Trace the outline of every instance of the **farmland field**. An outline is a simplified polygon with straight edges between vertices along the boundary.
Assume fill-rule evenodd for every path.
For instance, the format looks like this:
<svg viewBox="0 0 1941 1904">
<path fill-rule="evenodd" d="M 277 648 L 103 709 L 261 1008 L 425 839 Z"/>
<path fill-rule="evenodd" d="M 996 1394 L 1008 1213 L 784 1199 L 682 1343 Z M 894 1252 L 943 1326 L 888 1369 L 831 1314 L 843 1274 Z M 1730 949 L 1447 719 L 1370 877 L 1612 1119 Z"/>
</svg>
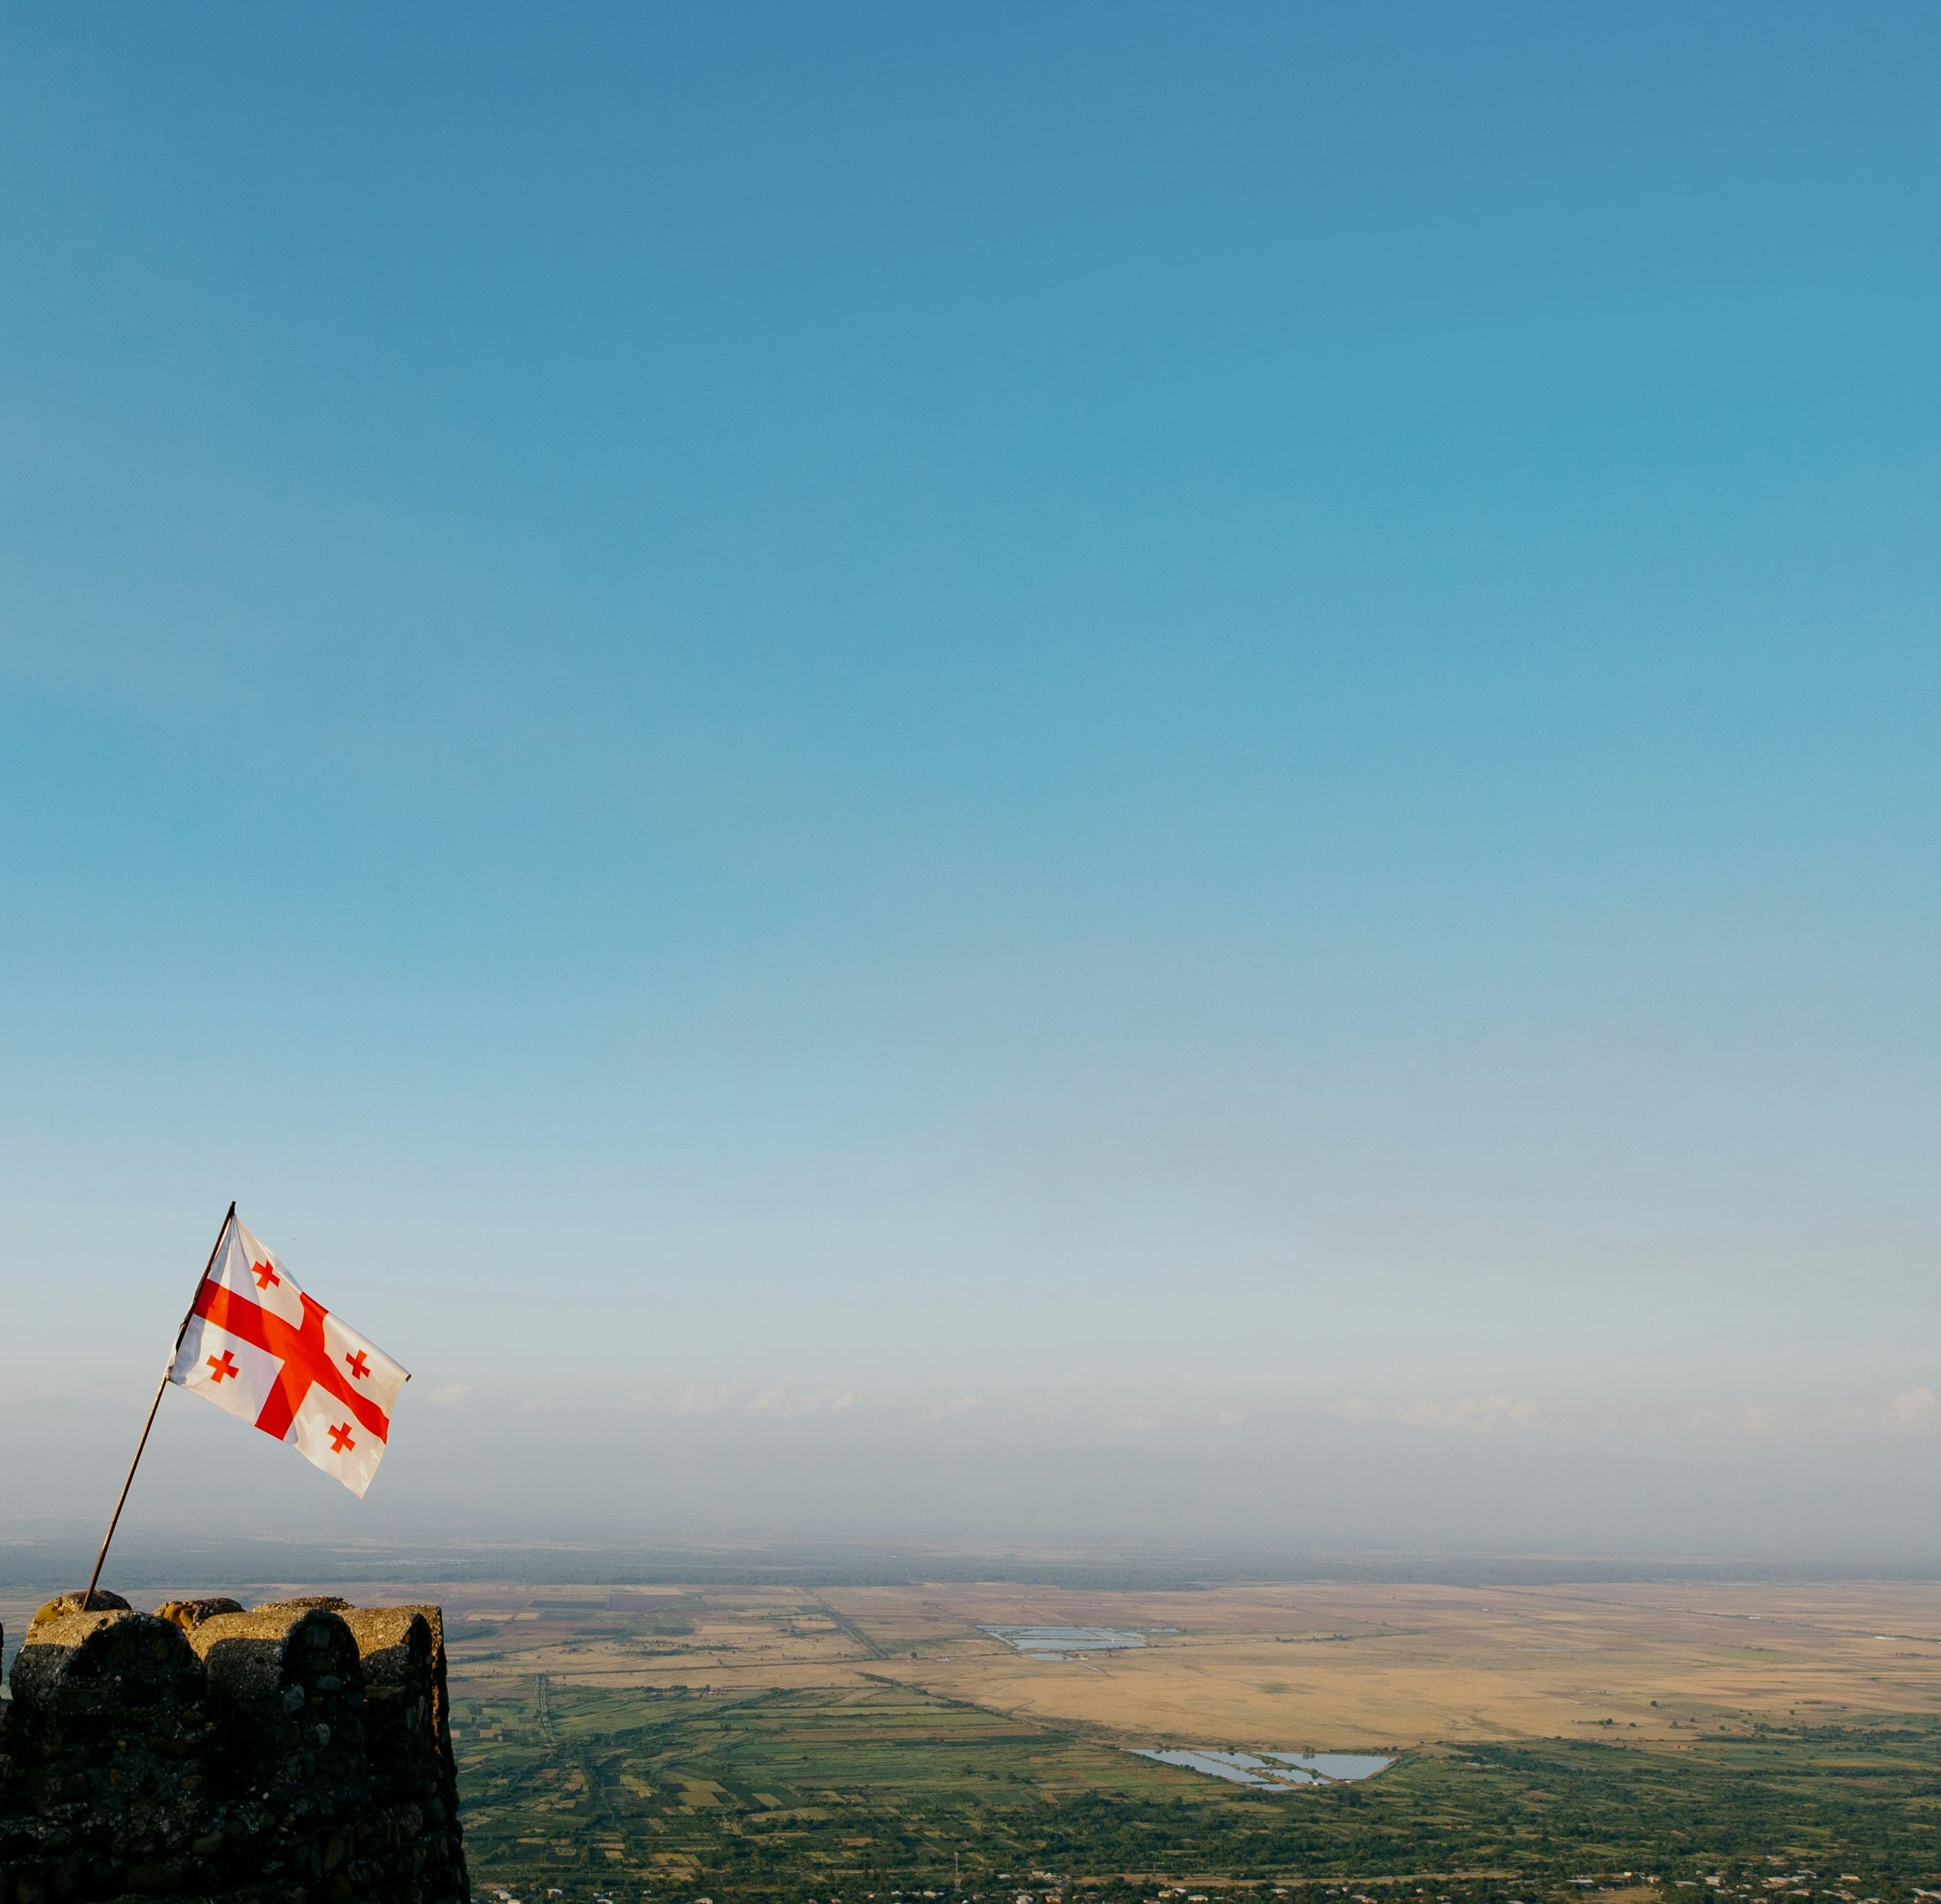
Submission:
<svg viewBox="0 0 1941 1904">
<path fill-rule="evenodd" d="M 338 1579 L 333 1588 L 362 1603 L 436 1598 L 446 1608 L 456 1738 L 475 1886 L 534 1904 L 692 1904 L 769 1898 L 864 1904 L 910 1896 L 1128 1899 L 1239 1894 L 1389 1904 L 1530 1904 L 1594 1894 L 1622 1904 L 1692 1896 L 1903 1904 L 1941 1891 L 1941 1588 L 1930 1584 L 1466 1585 L 1301 1584 L 1160 1590 L 1035 1584 L 597 1585 L 424 1580 Z M 1365 1784 L 1260 1793 L 1135 1755 L 1151 1748 L 1397 1753 L 1397 1763 Z M 1136 1635 L 1141 1643 L 1047 1659 L 1017 1650 L 1022 1629 Z M 255 1599 L 329 1584 L 319 1577 L 258 1584 L 178 1576 L 138 1604 L 217 1587 Z M 23 1584 L 0 1596 L 11 1645 L 39 1596 Z"/>
<path fill-rule="evenodd" d="M 1430 1901 L 1619 1892 L 1902 1899 L 1941 1881 L 1941 1600 L 1931 1587 L 1475 1588 L 1316 1587 L 1111 1595 L 1013 1586 L 945 1588 L 454 1589 L 447 1593 L 457 1738 L 476 1880 L 527 1899 L 557 1889 L 569 1899 L 886 1898 L 897 1890 L 989 1898 L 1073 1888 L 1105 1899 L 1187 1885 L 1340 1893 L 1372 1884 Z M 1401 1762 L 1366 1786 L 1259 1795 L 1133 1756 L 1151 1743 L 1278 1749 L 1400 1749 Z M 1144 1648 L 1050 1663 L 1019 1656 L 981 1625 L 1106 1626 L 1147 1634 Z"/>
<path fill-rule="evenodd" d="M 1454 1899 L 1581 1894 L 1573 1878 L 1675 1896 L 1678 1884 L 1731 1893 L 1906 1897 L 1941 1866 L 1941 1728 L 1931 1724 L 1709 1740 L 1686 1751 L 1551 1741 L 1414 1752 L 1369 1786 L 1259 1796 L 1090 1743 L 894 1687 L 705 1695 L 555 1688 L 543 1681 L 464 1704 L 461 1763 L 475 1881 L 530 1898 L 557 1887 L 570 1898 L 855 1898 L 961 1884 L 964 1896 L 1010 1896 L 1023 1881 L 1108 1898 L 1150 1895 L 1157 1886 L 1383 1885 Z M 1804 1887 L 1768 1882 L 1809 1870 Z"/>
<path fill-rule="evenodd" d="M 556 1683 L 611 1689 L 856 1688 L 887 1680 L 1123 1745 L 1230 1740 L 1274 1749 L 1375 1749 L 1429 1741 L 1582 1737 L 1617 1731 L 1674 1746 L 1700 1730 L 1780 1722 L 1844 1722 L 1883 1713 L 1941 1716 L 1941 1590 L 1933 1586 L 1279 1586 L 1157 1593 L 1102 1593 L 1007 1584 L 805 1590 L 790 1587 L 640 1590 L 451 1587 L 445 1594 L 454 1661 L 477 1685 L 543 1672 Z M 1143 1646 L 1053 1662 L 1024 1655 L 983 1627 L 1029 1625 L 1139 1630 Z"/>
</svg>

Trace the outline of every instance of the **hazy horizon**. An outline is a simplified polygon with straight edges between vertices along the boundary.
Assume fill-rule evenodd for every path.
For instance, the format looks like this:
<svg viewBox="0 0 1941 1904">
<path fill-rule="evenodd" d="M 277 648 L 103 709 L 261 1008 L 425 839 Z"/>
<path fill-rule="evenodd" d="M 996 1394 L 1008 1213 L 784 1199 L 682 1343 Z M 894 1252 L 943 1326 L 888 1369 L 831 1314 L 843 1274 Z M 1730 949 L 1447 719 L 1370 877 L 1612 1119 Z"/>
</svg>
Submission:
<svg viewBox="0 0 1941 1904">
<path fill-rule="evenodd" d="M 341 1538 L 436 1515 L 1506 1551 L 1919 1557 L 1941 1554 L 1940 1113 L 1941 366 L 1932 8 L 793 8 L 18 11 L 0 23 L 0 906 L 1 1541 L 47 1517 L 104 1521 L 181 1311 L 228 1198 L 313 1294 L 414 1373 L 366 1501 L 183 1394 L 168 1396 L 130 1509 L 130 1535 L 197 1513 Z"/>
</svg>

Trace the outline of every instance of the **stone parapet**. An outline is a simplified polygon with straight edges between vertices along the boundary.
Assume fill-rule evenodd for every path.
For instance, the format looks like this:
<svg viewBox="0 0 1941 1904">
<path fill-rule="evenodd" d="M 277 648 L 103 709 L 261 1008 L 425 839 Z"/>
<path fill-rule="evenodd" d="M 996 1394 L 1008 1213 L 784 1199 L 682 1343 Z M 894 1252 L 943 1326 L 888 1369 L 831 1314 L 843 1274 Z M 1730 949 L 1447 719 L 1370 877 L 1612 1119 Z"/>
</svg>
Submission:
<svg viewBox="0 0 1941 1904">
<path fill-rule="evenodd" d="M 148 1615 L 97 1594 L 96 1611 L 80 1612 L 78 1595 L 64 1595 L 36 1615 L 11 1672 L 11 1701 L 0 1709 L 0 1904 L 95 1904 L 95 1900 L 201 1899 L 221 1904 L 469 1904 L 446 1702 L 442 1622 L 436 1608 L 356 1609 L 329 1598 L 274 1602 L 246 1612 L 232 1600 L 176 1600 Z"/>
</svg>

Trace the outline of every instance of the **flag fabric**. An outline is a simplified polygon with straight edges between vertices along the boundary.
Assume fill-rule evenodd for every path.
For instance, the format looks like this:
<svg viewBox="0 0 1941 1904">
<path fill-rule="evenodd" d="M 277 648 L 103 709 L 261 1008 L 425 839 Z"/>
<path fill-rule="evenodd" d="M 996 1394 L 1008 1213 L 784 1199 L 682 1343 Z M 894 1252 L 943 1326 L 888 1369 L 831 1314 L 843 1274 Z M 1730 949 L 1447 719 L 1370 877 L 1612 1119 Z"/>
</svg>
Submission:
<svg viewBox="0 0 1941 1904">
<path fill-rule="evenodd" d="M 233 1217 L 202 1283 L 169 1372 L 169 1379 L 296 1448 L 306 1459 L 362 1497 L 387 1445 L 392 1405 L 408 1374 L 402 1367 L 304 1293 L 282 1261 Z"/>
</svg>

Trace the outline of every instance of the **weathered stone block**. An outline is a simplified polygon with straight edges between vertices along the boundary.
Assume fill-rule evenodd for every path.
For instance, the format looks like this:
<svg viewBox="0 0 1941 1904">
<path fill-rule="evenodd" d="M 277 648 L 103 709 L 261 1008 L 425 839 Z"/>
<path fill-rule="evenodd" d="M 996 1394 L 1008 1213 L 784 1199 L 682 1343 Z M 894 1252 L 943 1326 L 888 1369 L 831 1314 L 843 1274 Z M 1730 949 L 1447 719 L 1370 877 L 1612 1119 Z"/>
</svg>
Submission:
<svg viewBox="0 0 1941 1904">
<path fill-rule="evenodd" d="M 156 1616 L 180 1627 L 185 1633 L 192 1630 L 205 1620 L 223 1614 L 240 1613 L 244 1610 L 238 1602 L 228 1597 L 210 1597 L 167 1602 L 156 1609 Z"/>
</svg>

